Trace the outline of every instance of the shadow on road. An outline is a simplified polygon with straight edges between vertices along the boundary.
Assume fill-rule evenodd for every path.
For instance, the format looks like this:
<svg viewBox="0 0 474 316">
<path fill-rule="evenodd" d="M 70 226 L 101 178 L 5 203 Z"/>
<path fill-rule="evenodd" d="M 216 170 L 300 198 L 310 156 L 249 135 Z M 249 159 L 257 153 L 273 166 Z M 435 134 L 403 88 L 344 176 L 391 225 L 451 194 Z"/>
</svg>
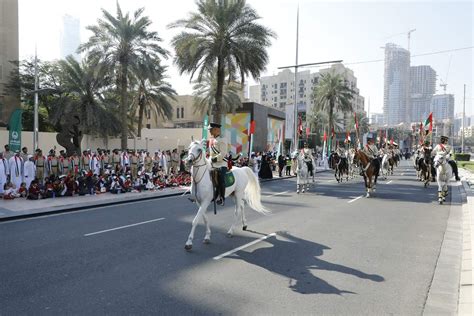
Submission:
<svg viewBox="0 0 474 316">
<path fill-rule="evenodd" d="M 294 236 L 286 232 L 277 232 L 277 238 L 270 238 L 265 241 L 274 246 L 259 248 L 251 252 L 242 251 L 238 252 L 238 256 L 232 257 L 228 257 L 237 260 L 242 260 L 246 262 L 260 267 L 270 272 L 278 274 L 289 279 L 289 288 L 295 292 L 302 294 L 335 294 L 340 295 L 345 293 L 356 294 L 350 291 L 339 289 L 320 278 L 314 275 L 320 270 L 342 273 L 375 282 L 382 282 L 386 280 L 381 276 L 374 274 L 368 274 L 356 269 L 326 261 L 318 258 L 323 255 L 324 250 L 332 249 L 324 245 L 305 240 Z"/>
</svg>

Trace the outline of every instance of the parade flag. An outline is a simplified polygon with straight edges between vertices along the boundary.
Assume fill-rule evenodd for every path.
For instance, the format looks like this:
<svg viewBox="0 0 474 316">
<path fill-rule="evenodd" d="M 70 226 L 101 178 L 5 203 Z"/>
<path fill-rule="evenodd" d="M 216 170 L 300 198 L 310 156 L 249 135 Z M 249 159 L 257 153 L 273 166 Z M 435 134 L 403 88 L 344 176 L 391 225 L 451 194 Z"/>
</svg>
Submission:
<svg viewBox="0 0 474 316">
<path fill-rule="evenodd" d="M 254 120 L 253 119 L 250 123 L 249 131 L 249 135 L 253 135 L 255 132 L 255 130 L 256 124 Z"/>
<path fill-rule="evenodd" d="M 358 129 L 358 122 L 356 112 L 354 112 L 355 124 L 355 128 L 357 132 Z"/>
<path fill-rule="evenodd" d="M 393 141 L 393 136 L 390 141 L 390 145 L 393 145 L 394 139 Z"/>
<path fill-rule="evenodd" d="M 306 137 L 308 138 L 310 134 L 310 127 L 306 127 Z"/>
<path fill-rule="evenodd" d="M 426 120 L 425 120 L 424 124 L 425 128 L 429 123 L 429 132 L 432 132 L 433 126 L 433 113 L 431 112 Z"/>
<path fill-rule="evenodd" d="M 302 121 L 301 116 L 298 116 L 298 132 L 299 136 L 302 136 L 303 130 Z"/>
<path fill-rule="evenodd" d="M 346 137 L 346 140 L 350 142 L 351 142 L 351 138 L 350 133 L 348 130 Z"/>
<path fill-rule="evenodd" d="M 248 134 L 248 135 L 250 139 L 249 144 L 249 149 L 248 154 L 249 158 L 252 152 L 253 146 L 253 142 L 254 138 L 253 135 L 255 132 L 256 124 L 254 120 L 252 120 L 249 125 Z"/>
<path fill-rule="evenodd" d="M 19 109 L 17 109 L 11 114 L 9 122 L 9 146 L 11 151 L 14 152 L 21 149 L 21 142 L 22 120 L 22 114 L 23 110 Z"/>
<path fill-rule="evenodd" d="M 333 126 L 331 133 L 332 131 L 332 137 L 336 136 L 335 135 L 335 131 Z"/>
<path fill-rule="evenodd" d="M 208 122 L 209 118 L 207 114 L 204 117 L 203 124 L 202 135 L 202 139 L 206 139 L 207 141 L 208 127 L 209 123 Z"/>
</svg>

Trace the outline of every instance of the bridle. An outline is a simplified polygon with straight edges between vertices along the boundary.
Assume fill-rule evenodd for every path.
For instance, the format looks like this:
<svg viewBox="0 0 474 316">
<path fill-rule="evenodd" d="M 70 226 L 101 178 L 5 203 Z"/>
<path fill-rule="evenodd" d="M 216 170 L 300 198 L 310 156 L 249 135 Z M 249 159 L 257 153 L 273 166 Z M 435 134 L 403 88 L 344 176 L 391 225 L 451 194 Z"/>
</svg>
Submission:
<svg viewBox="0 0 474 316">
<path fill-rule="evenodd" d="M 207 170 L 207 163 L 205 160 L 203 164 L 195 164 L 200 161 L 202 157 L 203 151 L 201 148 L 198 156 L 196 156 L 192 153 L 193 152 L 189 153 L 188 158 L 191 157 L 193 158 L 188 160 L 193 167 L 193 172 L 195 168 L 196 169 L 196 178 L 199 178 L 199 180 L 196 180 L 194 176 L 192 177 L 193 181 L 196 185 L 201 182 Z M 199 169 L 204 166 L 205 166 L 204 172 L 202 174 L 200 178 L 198 177 L 197 176 L 198 174 L 199 176 Z"/>
</svg>

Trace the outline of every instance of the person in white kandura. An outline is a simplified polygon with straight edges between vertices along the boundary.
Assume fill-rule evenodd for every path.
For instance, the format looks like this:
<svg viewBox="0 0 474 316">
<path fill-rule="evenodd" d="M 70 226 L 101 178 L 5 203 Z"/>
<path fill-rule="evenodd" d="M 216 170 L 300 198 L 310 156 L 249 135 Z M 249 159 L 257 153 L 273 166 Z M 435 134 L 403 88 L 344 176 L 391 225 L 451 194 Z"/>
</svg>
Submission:
<svg viewBox="0 0 474 316">
<path fill-rule="evenodd" d="M 36 173 L 36 168 L 33 155 L 29 155 L 27 156 L 28 160 L 24 163 L 24 181 L 26 184 L 26 188 L 29 189 L 31 182 L 35 179 Z"/>
<path fill-rule="evenodd" d="M 22 183 L 24 178 L 23 161 L 21 157 L 20 156 L 20 152 L 21 151 L 17 150 L 14 156 L 9 159 L 9 163 L 10 181 L 15 185 L 15 189 L 16 189 L 20 188 L 21 184 Z"/>
<path fill-rule="evenodd" d="M 3 152 L 0 152 L 0 195 L 3 195 L 4 191 L 4 187 L 7 181 L 7 180 L 9 173 L 9 167 L 8 160 L 3 157 Z"/>
</svg>

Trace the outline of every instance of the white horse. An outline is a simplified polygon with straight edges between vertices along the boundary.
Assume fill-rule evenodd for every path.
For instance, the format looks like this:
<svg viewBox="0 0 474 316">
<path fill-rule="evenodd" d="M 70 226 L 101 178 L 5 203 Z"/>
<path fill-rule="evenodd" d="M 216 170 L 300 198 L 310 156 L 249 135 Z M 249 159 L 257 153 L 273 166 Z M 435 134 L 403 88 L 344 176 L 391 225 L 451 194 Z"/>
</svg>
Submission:
<svg viewBox="0 0 474 316">
<path fill-rule="evenodd" d="M 436 175 L 438 186 L 438 201 L 440 205 L 445 201 L 448 194 L 448 184 L 450 180 L 453 176 L 452 168 L 448 162 L 448 158 L 443 154 L 437 154 L 434 159 L 434 166 L 436 170 Z"/>
<path fill-rule="evenodd" d="M 304 193 L 309 190 L 309 172 L 307 164 L 304 160 L 304 158 L 303 154 L 296 152 L 292 155 L 297 158 L 296 159 L 296 164 L 297 184 L 297 188 L 296 193 Z M 315 171 L 316 170 L 313 170 L 313 175 Z"/>
<path fill-rule="evenodd" d="M 381 173 L 382 175 L 386 180 L 388 175 L 393 175 L 393 167 L 390 165 L 389 160 L 389 156 L 388 154 L 384 154 L 382 160 L 381 169 Z"/>
<path fill-rule="evenodd" d="M 185 250 L 191 250 L 196 227 L 201 217 L 206 227 L 206 232 L 203 243 L 207 245 L 210 241 L 211 232 L 209 219 L 206 214 L 207 209 L 214 197 L 214 192 L 210 172 L 212 168 L 210 161 L 206 158 L 206 154 L 203 148 L 204 142 L 193 141 L 188 148 L 188 155 L 185 159 L 186 163 L 192 166 L 191 171 L 192 177 L 191 194 L 194 196 L 199 207 L 198 211 L 192 222 L 192 228 L 185 246 Z M 236 225 L 241 221 L 243 226 L 243 230 L 247 230 L 247 225 L 244 210 L 244 198 L 251 208 L 260 213 L 266 215 L 270 213 L 261 203 L 260 186 L 258 179 L 250 168 L 246 167 L 239 168 L 234 166 L 232 170 L 235 180 L 234 184 L 225 190 L 225 196 L 234 195 L 235 205 L 234 221 L 227 233 L 228 237 L 232 237 Z"/>
</svg>

